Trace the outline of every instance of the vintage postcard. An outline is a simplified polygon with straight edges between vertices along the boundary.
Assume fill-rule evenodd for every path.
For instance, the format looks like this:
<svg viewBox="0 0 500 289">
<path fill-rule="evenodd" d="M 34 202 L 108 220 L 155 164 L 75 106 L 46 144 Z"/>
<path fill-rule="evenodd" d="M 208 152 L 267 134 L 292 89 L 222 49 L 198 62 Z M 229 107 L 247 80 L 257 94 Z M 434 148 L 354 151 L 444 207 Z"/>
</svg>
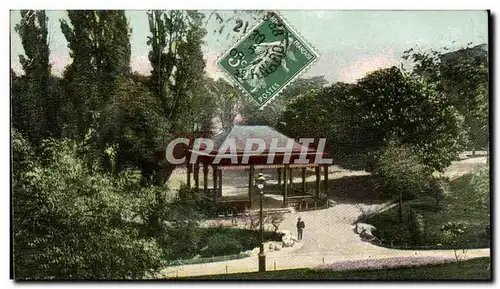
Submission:
<svg viewBox="0 0 500 289">
<path fill-rule="evenodd" d="M 10 80 L 12 172 L 12 279 L 17 280 L 408 280 L 491 280 L 491 246 L 489 82 L 490 60 L 488 37 L 489 12 L 480 10 L 403 11 L 377 10 L 10 10 L 11 48 Z"/>
</svg>

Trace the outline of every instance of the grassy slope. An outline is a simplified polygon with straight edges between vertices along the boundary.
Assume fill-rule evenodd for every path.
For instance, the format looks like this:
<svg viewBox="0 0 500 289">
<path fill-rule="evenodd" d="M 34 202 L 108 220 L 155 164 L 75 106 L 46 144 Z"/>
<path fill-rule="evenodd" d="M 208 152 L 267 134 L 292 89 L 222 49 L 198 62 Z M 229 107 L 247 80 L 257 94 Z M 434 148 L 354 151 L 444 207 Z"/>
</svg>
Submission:
<svg viewBox="0 0 500 289">
<path fill-rule="evenodd" d="M 489 221 L 489 208 L 480 205 L 473 193 L 468 188 L 471 176 L 465 175 L 450 182 L 450 194 L 441 202 L 441 209 L 437 210 L 433 210 L 423 207 L 410 206 L 410 203 L 406 203 L 403 208 L 403 219 L 408 220 L 410 209 L 423 215 L 424 219 L 425 237 L 419 241 L 419 243 L 412 242 L 408 222 L 399 223 L 399 207 L 397 206 L 387 211 L 375 216 L 374 216 L 365 221 L 372 224 L 377 228 L 376 235 L 384 240 L 384 246 L 402 248 L 474 248 L 489 247 L 489 242 L 485 228 Z M 455 247 L 447 241 L 440 229 L 442 225 L 448 221 L 463 223 L 467 226 L 465 233 L 461 236 Z"/>
<path fill-rule="evenodd" d="M 369 280 L 406 280 L 410 279 L 427 280 L 451 279 L 478 280 L 487 280 L 491 278 L 489 267 L 490 262 L 490 258 L 479 258 L 459 263 L 452 263 L 437 265 L 433 265 L 411 268 L 406 268 L 374 270 L 333 271 L 306 269 L 299 269 L 275 271 L 236 274 L 190 277 L 185 279 L 204 280 L 212 279 L 219 280 L 243 280 L 247 279 L 256 280 L 316 280 L 332 279 L 333 280 L 360 280 L 364 279 Z"/>
</svg>

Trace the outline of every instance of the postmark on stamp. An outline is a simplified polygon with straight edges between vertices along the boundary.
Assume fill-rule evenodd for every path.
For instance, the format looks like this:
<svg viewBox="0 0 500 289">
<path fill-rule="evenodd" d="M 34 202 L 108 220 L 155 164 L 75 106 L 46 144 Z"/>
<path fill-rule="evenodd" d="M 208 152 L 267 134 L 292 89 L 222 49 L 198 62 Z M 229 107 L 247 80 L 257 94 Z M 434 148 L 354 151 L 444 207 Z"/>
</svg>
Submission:
<svg viewBox="0 0 500 289">
<path fill-rule="evenodd" d="M 262 108 L 274 98 L 292 81 L 318 58 L 317 53 L 277 14 L 269 11 L 261 21 L 217 61 L 218 66 L 245 92 L 253 98 L 258 104 Z"/>
</svg>

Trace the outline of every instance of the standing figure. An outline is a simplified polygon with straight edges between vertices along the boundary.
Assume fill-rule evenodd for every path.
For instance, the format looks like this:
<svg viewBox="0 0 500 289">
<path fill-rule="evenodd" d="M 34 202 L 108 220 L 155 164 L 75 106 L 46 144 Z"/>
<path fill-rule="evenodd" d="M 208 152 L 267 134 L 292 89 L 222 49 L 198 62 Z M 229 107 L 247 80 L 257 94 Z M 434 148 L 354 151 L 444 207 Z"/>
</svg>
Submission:
<svg viewBox="0 0 500 289">
<path fill-rule="evenodd" d="M 299 216 L 297 223 L 297 224 L 298 238 L 299 241 L 302 240 L 303 232 L 304 227 L 305 229 L 305 225 L 304 220 L 303 222 Z"/>
</svg>

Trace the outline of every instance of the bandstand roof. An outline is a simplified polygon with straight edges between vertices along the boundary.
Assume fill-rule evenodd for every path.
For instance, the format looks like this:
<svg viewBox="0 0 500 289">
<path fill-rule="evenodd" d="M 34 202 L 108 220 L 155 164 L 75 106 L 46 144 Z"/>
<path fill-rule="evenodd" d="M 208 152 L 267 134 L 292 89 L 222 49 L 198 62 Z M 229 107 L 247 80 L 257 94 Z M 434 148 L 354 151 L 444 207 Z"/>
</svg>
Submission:
<svg viewBox="0 0 500 289">
<path fill-rule="evenodd" d="M 307 154 L 308 164 L 293 164 L 293 160 L 297 159 L 304 148 L 300 143 L 269 126 L 257 125 L 234 125 L 231 130 L 217 134 L 211 138 L 214 143 L 214 147 L 212 152 L 208 154 L 200 152 L 193 151 L 191 142 L 189 149 L 189 153 L 199 153 L 198 162 L 212 164 L 215 157 L 224 142 L 229 139 L 235 139 L 236 153 L 238 157 L 239 164 L 235 165 L 231 163 L 231 159 L 227 158 L 223 158 L 219 165 L 222 166 L 230 166 L 247 167 L 250 165 L 257 165 L 269 167 L 283 166 L 283 157 L 287 154 L 291 154 L 290 162 L 290 166 L 309 166 L 314 165 L 314 160 L 317 154 L 319 154 L 313 146 L 314 144 L 310 144 L 307 150 Z M 246 141 L 251 138 L 256 138 L 264 140 L 266 147 L 263 154 L 251 156 L 247 165 L 241 163 L 242 156 L 245 149 Z M 292 148 L 285 151 L 283 150 L 276 152 L 274 160 L 272 164 L 267 164 L 267 160 L 271 143 L 273 139 L 277 139 L 277 147 L 285 149 L 286 145 L 289 140 L 294 142 Z M 256 149 L 257 145 L 255 143 L 252 149 Z M 199 150 L 204 150 L 203 145 Z M 323 157 L 326 157 L 326 153 L 323 153 Z M 230 154 L 227 150 L 226 154 Z"/>
</svg>

